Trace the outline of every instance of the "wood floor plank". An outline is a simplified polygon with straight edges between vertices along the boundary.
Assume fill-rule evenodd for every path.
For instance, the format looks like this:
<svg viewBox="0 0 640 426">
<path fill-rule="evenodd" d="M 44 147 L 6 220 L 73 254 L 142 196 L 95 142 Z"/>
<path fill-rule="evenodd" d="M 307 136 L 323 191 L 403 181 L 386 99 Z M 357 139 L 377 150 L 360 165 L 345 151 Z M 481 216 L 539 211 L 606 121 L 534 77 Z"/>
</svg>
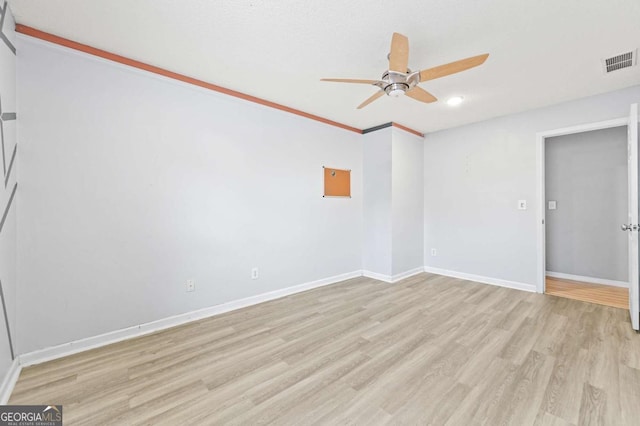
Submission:
<svg viewBox="0 0 640 426">
<path fill-rule="evenodd" d="M 569 299 L 514 290 L 424 273 L 392 285 L 362 277 L 323 287 L 23 369 L 9 402 L 13 404 L 64 404 L 65 424 L 263 424 L 296 425 L 302 424 L 567 425 L 590 424 L 637 425 L 640 414 L 640 336 L 632 331 L 626 310 Z M 594 294 L 606 302 L 611 299 L 599 290 Z M 559 292 L 570 291 L 570 284 L 560 283 Z"/>
<path fill-rule="evenodd" d="M 546 294 L 603 305 L 624 309 L 628 309 L 629 305 L 629 290 L 626 288 L 580 282 L 550 277 L 546 277 Z"/>
<path fill-rule="evenodd" d="M 598 425 L 605 425 L 606 392 L 587 383 L 584 383 L 584 388 L 582 394 L 582 399 L 580 409 L 578 424 L 587 426 Z"/>
<path fill-rule="evenodd" d="M 547 412 L 541 411 L 540 412 L 534 423 L 534 426 L 577 426 L 561 418 L 555 416 Z"/>
<path fill-rule="evenodd" d="M 532 350 L 523 361 L 518 368 L 514 379 L 504 393 L 500 402 L 496 407 L 499 407 L 492 417 L 492 424 L 514 424 L 520 422 L 521 418 L 530 421 L 536 417 L 543 395 L 541 391 L 549 380 L 552 370 L 552 359 L 544 355 Z"/>
<path fill-rule="evenodd" d="M 620 406 L 620 410 L 617 414 L 616 419 L 617 424 L 626 425 L 637 424 L 639 419 L 637 409 L 638 411 L 638 401 L 640 401 L 640 387 L 638 384 L 640 381 L 640 370 L 630 368 L 625 365 L 621 365 L 619 373 L 619 384 Z"/>
</svg>

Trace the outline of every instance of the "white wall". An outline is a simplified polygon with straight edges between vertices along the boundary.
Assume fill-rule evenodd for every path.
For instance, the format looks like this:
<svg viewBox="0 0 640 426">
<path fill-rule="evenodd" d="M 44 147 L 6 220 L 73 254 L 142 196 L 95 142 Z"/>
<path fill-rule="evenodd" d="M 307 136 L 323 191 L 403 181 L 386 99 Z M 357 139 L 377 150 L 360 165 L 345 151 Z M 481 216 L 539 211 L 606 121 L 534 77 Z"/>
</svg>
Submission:
<svg viewBox="0 0 640 426">
<path fill-rule="evenodd" d="M 364 197 L 363 218 L 363 270 L 387 276 L 392 276 L 392 133 L 392 129 L 390 127 L 363 135 L 363 189 Z"/>
<path fill-rule="evenodd" d="M 423 212 L 423 154 L 424 138 L 394 128 L 392 134 L 392 252 L 392 275 L 397 275 L 423 266 L 423 223 L 424 219 Z"/>
<path fill-rule="evenodd" d="M 573 101 L 527 112 L 511 115 L 427 135 L 424 149 L 425 233 L 425 265 L 448 270 L 535 285 L 537 252 L 536 245 L 536 133 L 586 123 L 626 117 L 631 103 L 640 102 L 640 85 L 627 89 Z M 517 210 L 517 202 L 520 198 L 528 201 L 528 210 Z M 438 248 L 437 257 L 430 256 L 429 248 Z"/>
<path fill-rule="evenodd" d="M 18 37 L 21 152 L 19 164 L 21 178 L 18 268 L 21 285 L 18 302 L 25 308 L 18 316 L 18 351 L 22 353 L 217 304 L 362 269 L 362 135 L 241 100 L 179 83 L 22 36 Z M 322 198 L 322 166 L 352 169 L 352 199 Z M 197 291 L 186 294 L 184 281 L 194 279 Z M 259 266 L 260 279 L 250 280 L 250 270 Z"/>
<path fill-rule="evenodd" d="M 363 157 L 364 183 L 364 210 L 363 269 L 367 272 L 372 272 L 381 278 L 390 281 L 396 276 L 423 266 L 423 138 L 395 128 L 388 127 L 364 135 Z"/>
<path fill-rule="evenodd" d="M 625 282 L 628 281 L 628 234 L 621 231 L 620 225 L 628 222 L 627 155 L 627 126 L 617 127 L 554 137 L 545 139 L 545 161 L 546 199 L 556 201 L 556 210 L 546 209 L 546 269 L 553 272 Z"/>
<path fill-rule="evenodd" d="M 7 373 L 12 362 L 9 334 L 5 320 L 5 313 L 9 324 L 9 329 L 14 342 L 16 337 L 16 311 L 17 271 L 16 257 L 17 249 L 17 181 L 16 177 L 17 165 L 12 159 L 14 151 L 17 159 L 17 128 L 16 121 L 11 114 L 16 112 L 16 57 L 10 46 L 15 46 L 14 20 L 10 12 L 7 8 L 1 30 L 8 43 L 0 39 L 0 99 L 2 118 L 2 157 L 0 192 L 0 281 L 6 308 L 6 312 L 0 307 L 0 383 Z"/>
</svg>

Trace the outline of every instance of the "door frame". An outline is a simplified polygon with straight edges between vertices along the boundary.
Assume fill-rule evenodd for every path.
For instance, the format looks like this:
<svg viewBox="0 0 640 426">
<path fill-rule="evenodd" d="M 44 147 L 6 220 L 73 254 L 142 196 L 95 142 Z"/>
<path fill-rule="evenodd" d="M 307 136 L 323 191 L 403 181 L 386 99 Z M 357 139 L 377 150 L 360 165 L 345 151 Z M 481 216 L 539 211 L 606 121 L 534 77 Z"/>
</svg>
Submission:
<svg viewBox="0 0 640 426">
<path fill-rule="evenodd" d="M 537 268 L 536 291 L 539 293 L 545 293 L 546 263 L 546 243 L 545 228 L 546 224 L 545 173 L 545 142 L 547 138 L 586 132 L 616 127 L 627 126 L 629 123 L 629 117 L 623 117 L 604 121 L 588 123 L 536 133 L 536 201 L 537 257 Z"/>
</svg>

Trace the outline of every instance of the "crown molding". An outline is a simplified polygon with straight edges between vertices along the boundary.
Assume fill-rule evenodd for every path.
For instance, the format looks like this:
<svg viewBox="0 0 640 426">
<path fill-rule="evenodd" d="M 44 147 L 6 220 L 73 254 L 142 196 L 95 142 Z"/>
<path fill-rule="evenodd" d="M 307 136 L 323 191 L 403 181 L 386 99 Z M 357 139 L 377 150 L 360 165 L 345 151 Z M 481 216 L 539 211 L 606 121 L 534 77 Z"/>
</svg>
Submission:
<svg viewBox="0 0 640 426">
<path fill-rule="evenodd" d="M 15 32 L 28 36 L 115 62 L 186 83 L 245 100 L 307 118 L 329 125 L 360 134 L 364 134 L 392 126 L 424 138 L 422 133 L 394 122 L 387 123 L 362 130 L 357 128 L 283 105 L 207 82 L 132 59 L 52 34 L 21 24 L 16 24 Z"/>
<path fill-rule="evenodd" d="M 362 135 L 362 130 L 357 128 L 302 111 L 260 98 L 210 83 L 181 74 L 135 60 L 100 49 L 57 36 L 31 27 L 20 24 L 16 24 L 16 32 L 25 35 L 105 59 L 166 77 L 245 100 L 290 113 L 324 123 L 333 126 L 357 133 Z"/>
<path fill-rule="evenodd" d="M 396 128 L 400 129 L 413 134 L 422 138 L 424 137 L 424 134 L 395 122 L 392 122 L 392 126 Z"/>
</svg>

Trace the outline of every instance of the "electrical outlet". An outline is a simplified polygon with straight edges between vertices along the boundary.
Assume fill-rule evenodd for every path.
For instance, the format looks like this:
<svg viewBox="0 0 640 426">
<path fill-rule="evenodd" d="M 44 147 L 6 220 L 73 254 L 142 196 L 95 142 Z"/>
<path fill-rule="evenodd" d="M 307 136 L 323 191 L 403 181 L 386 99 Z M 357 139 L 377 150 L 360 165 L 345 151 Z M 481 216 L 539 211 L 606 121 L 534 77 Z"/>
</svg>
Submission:
<svg viewBox="0 0 640 426">
<path fill-rule="evenodd" d="M 193 280 L 187 280 L 186 283 L 186 290 L 187 292 L 191 292 L 195 291 L 195 284 Z"/>
<path fill-rule="evenodd" d="M 432 248 L 431 251 L 431 256 L 437 256 L 437 250 L 434 248 Z"/>
<path fill-rule="evenodd" d="M 251 269 L 251 279 L 256 280 L 254 279 L 258 279 L 259 275 L 257 266 Z"/>
</svg>

